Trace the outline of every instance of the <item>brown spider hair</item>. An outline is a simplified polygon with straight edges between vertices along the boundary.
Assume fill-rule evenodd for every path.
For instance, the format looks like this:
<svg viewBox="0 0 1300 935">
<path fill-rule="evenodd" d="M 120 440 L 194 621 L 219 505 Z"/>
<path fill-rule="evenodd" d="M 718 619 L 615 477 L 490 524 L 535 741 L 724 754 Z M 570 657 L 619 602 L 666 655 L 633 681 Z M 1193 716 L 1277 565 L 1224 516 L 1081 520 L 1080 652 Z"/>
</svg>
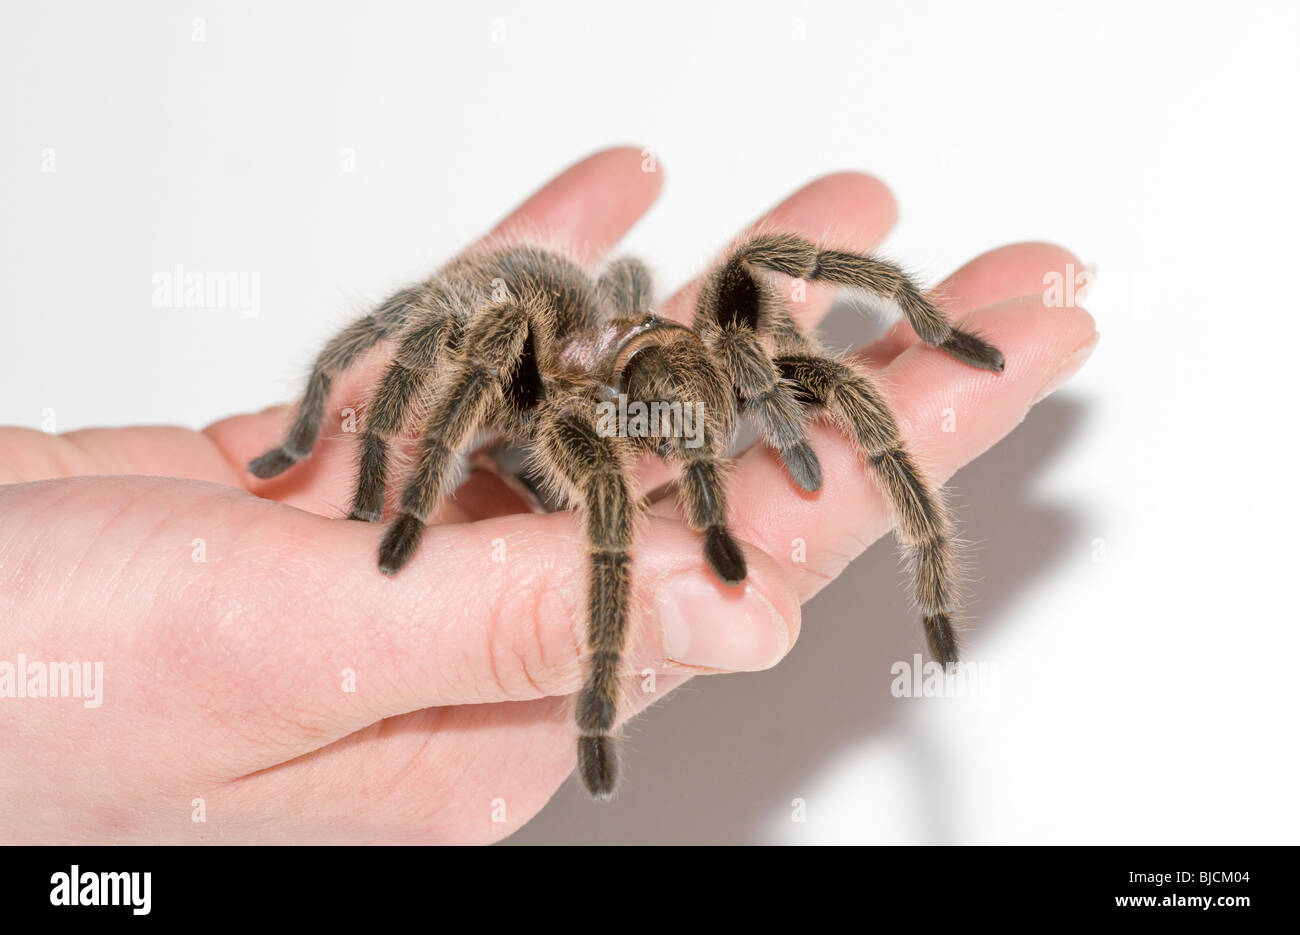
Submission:
<svg viewBox="0 0 1300 935">
<path fill-rule="evenodd" d="M 975 367 L 1001 372 L 1003 356 L 981 338 L 953 327 L 923 291 L 894 264 L 873 257 L 819 246 L 795 234 L 772 232 L 749 236 L 726 254 L 703 282 L 690 328 L 655 316 L 647 268 L 634 258 L 615 259 L 595 277 L 558 251 L 526 246 L 500 247 L 454 260 L 426 281 L 404 288 L 330 341 L 317 360 L 286 441 L 249 464 L 256 477 L 275 476 L 311 453 L 333 380 L 376 343 L 392 341 L 392 359 L 366 411 L 351 519 L 375 522 L 383 515 L 393 439 L 422 412 L 421 450 L 379 549 L 380 571 L 395 575 L 416 552 L 429 515 L 457 484 L 457 463 L 477 434 L 487 429 L 531 445 L 535 467 L 554 493 L 581 510 L 590 568 L 586 625 L 587 675 L 576 705 L 579 772 L 588 790 L 598 798 L 612 794 L 619 773 L 613 739 L 619 712 L 620 662 L 627 643 L 632 555 L 642 508 L 628 472 L 633 453 L 649 449 L 680 463 L 678 490 L 687 524 L 702 535 L 704 555 L 716 576 L 733 586 L 746 579 L 745 555 L 728 528 L 724 454 L 738 416 L 751 415 L 797 485 L 814 492 L 822 485 L 821 467 L 804 429 L 809 419 L 822 414 L 838 424 L 879 479 L 914 568 L 914 589 L 930 650 L 943 663 L 956 661 L 954 544 L 950 515 L 903 445 L 897 424 L 876 384 L 863 368 L 826 352 L 796 324 L 772 273 L 859 290 L 895 302 L 923 341 Z M 646 434 L 614 433 L 601 423 L 600 406 L 616 393 L 635 401 L 697 406 L 704 416 L 698 444 L 689 444 L 663 420 Z"/>
</svg>

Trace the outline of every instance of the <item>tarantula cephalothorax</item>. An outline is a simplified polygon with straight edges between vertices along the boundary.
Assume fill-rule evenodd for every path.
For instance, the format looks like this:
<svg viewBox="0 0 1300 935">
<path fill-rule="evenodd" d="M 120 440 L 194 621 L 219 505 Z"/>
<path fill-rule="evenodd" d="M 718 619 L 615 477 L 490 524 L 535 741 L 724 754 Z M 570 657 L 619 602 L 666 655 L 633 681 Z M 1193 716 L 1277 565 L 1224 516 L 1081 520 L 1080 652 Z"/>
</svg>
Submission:
<svg viewBox="0 0 1300 935">
<path fill-rule="evenodd" d="M 704 537 L 703 552 L 716 576 L 734 585 L 746 578 L 745 556 L 729 532 L 722 459 L 738 414 L 752 414 L 798 486 L 811 491 L 821 487 L 821 466 L 805 435 L 805 420 L 822 412 L 839 424 L 874 471 L 897 516 L 898 528 L 915 568 L 915 592 L 930 649 L 940 662 L 955 661 L 957 650 L 952 625 L 954 546 L 948 514 L 901 444 L 898 427 L 880 392 L 863 370 L 827 353 L 795 323 L 771 274 L 836 284 L 895 301 L 922 340 L 973 366 L 1001 372 L 1001 352 L 952 324 L 897 266 L 869 256 L 824 248 L 791 233 L 752 235 L 730 251 L 706 278 L 689 328 L 653 314 L 650 275 L 637 259 L 615 259 L 594 278 L 578 264 L 552 250 L 522 246 L 496 248 L 454 260 L 428 280 L 403 289 L 332 339 L 317 360 L 285 443 L 250 462 L 249 471 L 261 478 L 275 476 L 308 455 L 317 439 L 332 380 L 374 345 L 392 339 L 392 360 L 365 413 L 352 519 L 378 522 L 384 509 L 390 444 L 417 411 L 423 414 L 422 451 L 379 548 L 379 569 L 392 576 L 414 555 L 430 514 L 456 485 L 458 458 L 481 431 L 494 431 L 528 444 L 544 481 L 584 513 L 589 565 L 586 681 L 576 705 L 579 770 L 587 789 L 598 798 L 612 793 L 618 772 L 613 745 L 621 665 L 629 623 L 629 565 L 642 506 L 629 478 L 630 455 L 647 448 L 680 462 L 679 492 L 687 523 Z M 617 394 L 670 414 L 674 403 L 691 403 L 704 429 L 684 438 L 663 420 L 653 433 L 612 432 L 601 420 L 600 405 Z"/>
</svg>

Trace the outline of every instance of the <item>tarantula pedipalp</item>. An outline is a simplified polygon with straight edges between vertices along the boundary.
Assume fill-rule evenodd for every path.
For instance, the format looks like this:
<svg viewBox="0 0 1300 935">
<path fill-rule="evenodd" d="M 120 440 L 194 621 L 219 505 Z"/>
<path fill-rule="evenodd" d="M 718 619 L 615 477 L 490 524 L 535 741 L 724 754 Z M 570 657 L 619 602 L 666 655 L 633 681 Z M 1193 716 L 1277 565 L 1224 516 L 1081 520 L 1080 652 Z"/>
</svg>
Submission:
<svg viewBox="0 0 1300 935">
<path fill-rule="evenodd" d="M 979 337 L 954 328 L 914 282 L 895 265 L 873 257 L 821 247 L 795 234 L 767 233 L 751 236 L 729 251 L 704 281 L 690 328 L 653 314 L 650 276 L 639 260 L 616 259 L 595 277 L 558 252 L 522 245 L 456 259 L 426 281 L 403 289 L 335 337 L 319 355 L 285 443 L 250 462 L 253 475 L 271 478 L 307 456 L 317 439 L 332 381 L 370 347 L 391 338 L 394 354 L 364 417 L 358 478 L 350 518 L 373 522 L 382 518 L 389 470 L 389 445 L 418 406 L 425 412 L 421 453 L 380 546 L 379 569 L 393 575 L 415 554 L 429 514 L 453 489 L 458 459 L 478 432 L 489 429 L 529 444 L 544 480 L 582 512 L 589 555 L 586 681 L 576 704 L 579 770 L 587 789 L 598 798 L 611 794 L 618 776 L 613 737 L 618 709 L 619 668 L 628 630 L 631 552 L 642 507 L 629 478 L 630 455 L 647 447 L 681 463 L 678 490 L 689 526 L 704 536 L 704 555 L 717 577 L 733 585 L 746 577 L 745 557 L 729 530 L 721 460 L 738 416 L 751 414 L 797 484 L 809 491 L 821 488 L 821 468 L 804 432 L 807 419 L 823 413 L 839 424 L 880 480 L 915 568 L 914 591 L 931 651 L 940 662 L 955 661 L 953 538 L 948 514 L 903 447 L 896 421 L 867 372 L 827 353 L 794 322 L 772 273 L 865 291 L 896 303 L 922 341 L 980 369 L 1003 370 L 1002 354 Z M 599 407 L 617 395 L 645 404 L 691 404 L 704 428 L 687 439 L 661 425 L 646 433 L 611 431 Z"/>
</svg>

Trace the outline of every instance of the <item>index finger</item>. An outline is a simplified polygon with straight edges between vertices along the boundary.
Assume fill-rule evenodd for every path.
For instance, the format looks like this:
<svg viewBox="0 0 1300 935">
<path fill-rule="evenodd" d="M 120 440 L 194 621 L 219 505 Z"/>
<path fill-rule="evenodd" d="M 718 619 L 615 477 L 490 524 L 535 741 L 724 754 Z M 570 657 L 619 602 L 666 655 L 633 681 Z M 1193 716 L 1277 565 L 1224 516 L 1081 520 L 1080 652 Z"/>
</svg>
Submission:
<svg viewBox="0 0 1300 935">
<path fill-rule="evenodd" d="M 486 240 L 520 240 L 537 233 L 558 240 L 571 250 L 575 258 L 587 262 L 596 262 L 618 242 L 655 201 L 662 187 L 662 175 L 655 160 L 644 150 L 628 146 L 600 151 L 571 166 L 530 197 L 497 225 Z"/>
</svg>

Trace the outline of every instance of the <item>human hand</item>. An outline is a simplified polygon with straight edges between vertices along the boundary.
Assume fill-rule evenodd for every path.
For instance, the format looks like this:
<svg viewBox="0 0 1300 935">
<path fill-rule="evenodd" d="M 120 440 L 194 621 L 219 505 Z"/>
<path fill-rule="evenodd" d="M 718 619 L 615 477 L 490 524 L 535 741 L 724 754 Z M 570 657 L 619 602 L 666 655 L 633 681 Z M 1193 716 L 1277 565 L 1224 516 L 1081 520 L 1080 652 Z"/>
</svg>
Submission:
<svg viewBox="0 0 1300 935">
<path fill-rule="evenodd" d="M 8 792 L 0 809 L 0 838 L 50 843 L 276 842 L 487 842 L 506 836 L 539 810 L 573 768 L 572 694 L 580 688 L 585 550 L 572 514 L 535 515 L 487 471 L 473 473 L 403 575 L 387 579 L 373 565 L 382 527 L 338 520 L 350 495 L 354 456 L 347 440 L 323 439 L 310 460 L 274 481 L 257 481 L 242 468 L 282 434 L 285 408 L 223 420 L 199 433 L 171 427 L 89 430 L 56 437 L 24 429 L 0 429 L 0 692 L 4 693 L 3 661 L 103 662 L 102 706 L 90 708 L 72 698 L 0 698 L 0 768 Z M 750 576 L 742 589 L 717 584 L 669 497 L 657 497 L 634 557 L 636 634 L 629 672 L 655 671 L 653 692 L 637 674 L 626 697 L 642 708 L 694 674 L 767 668 L 787 653 L 799 631 L 799 606 L 892 525 L 888 511 L 851 448 L 832 429 L 810 426 L 825 478 L 817 494 L 801 492 L 762 446 L 740 456 L 731 489 L 732 529 L 745 542 Z M 880 373 L 907 443 L 939 482 L 1012 429 L 1033 403 L 1081 365 L 1096 336 L 1084 311 L 1042 307 L 1043 275 L 1078 261 L 1058 247 L 1023 243 L 981 255 L 940 286 L 949 318 L 965 321 L 1003 351 L 1008 366 L 1001 376 L 973 370 L 917 343 L 903 323 L 863 352 Z M 597 261 L 655 200 L 662 176 L 642 171 L 639 151 L 620 149 L 599 153 L 562 174 L 504 221 L 497 234 L 546 229 Z M 866 176 L 841 173 L 816 181 L 774 209 L 765 220 L 863 252 L 874 248 L 895 220 L 894 203 L 882 184 Z M 334 391 L 332 410 L 360 401 L 376 366 L 361 365 Z M 827 294 L 811 287 L 800 320 L 813 325 L 827 308 Z M 640 474 L 644 491 L 666 479 L 662 466 L 647 463 Z M 690 287 L 666 303 L 667 314 L 687 316 Z M 959 412 L 960 432 L 942 433 L 943 408 Z M 790 541 L 808 542 L 806 562 L 790 560 Z"/>
</svg>

